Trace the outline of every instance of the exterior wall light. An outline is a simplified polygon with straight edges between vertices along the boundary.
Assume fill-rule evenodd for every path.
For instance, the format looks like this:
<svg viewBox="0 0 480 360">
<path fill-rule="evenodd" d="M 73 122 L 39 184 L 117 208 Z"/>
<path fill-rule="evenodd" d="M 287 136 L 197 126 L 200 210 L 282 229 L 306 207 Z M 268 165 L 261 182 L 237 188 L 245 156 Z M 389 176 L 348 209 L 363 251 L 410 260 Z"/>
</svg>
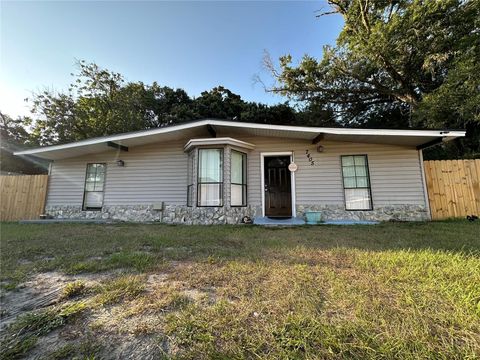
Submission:
<svg viewBox="0 0 480 360">
<path fill-rule="evenodd" d="M 117 160 L 116 162 L 117 166 L 122 167 L 126 166 L 125 165 L 125 162 L 122 160 Z"/>
</svg>

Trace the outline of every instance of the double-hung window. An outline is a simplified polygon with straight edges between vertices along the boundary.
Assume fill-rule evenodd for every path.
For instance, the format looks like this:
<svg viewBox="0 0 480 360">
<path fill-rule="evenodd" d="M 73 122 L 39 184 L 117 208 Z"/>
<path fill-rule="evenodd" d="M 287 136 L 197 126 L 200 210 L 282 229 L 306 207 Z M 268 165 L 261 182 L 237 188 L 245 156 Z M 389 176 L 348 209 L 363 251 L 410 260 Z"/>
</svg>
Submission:
<svg viewBox="0 0 480 360">
<path fill-rule="evenodd" d="M 101 210 L 103 203 L 104 194 L 105 174 L 106 164 L 100 163 L 95 163 L 91 164 L 87 164 L 83 204 L 83 210 Z"/>
<path fill-rule="evenodd" d="M 246 176 L 247 162 L 247 155 L 244 153 L 238 151 L 232 150 L 231 155 L 231 206 L 247 206 L 247 180 Z"/>
<path fill-rule="evenodd" d="M 198 149 L 198 173 L 197 196 L 197 206 L 223 206 L 223 149 Z"/>
<path fill-rule="evenodd" d="M 370 183 L 368 165 L 368 160 L 366 155 L 350 155 L 341 157 L 344 190 L 346 210 L 372 210 L 371 188 Z"/>
</svg>

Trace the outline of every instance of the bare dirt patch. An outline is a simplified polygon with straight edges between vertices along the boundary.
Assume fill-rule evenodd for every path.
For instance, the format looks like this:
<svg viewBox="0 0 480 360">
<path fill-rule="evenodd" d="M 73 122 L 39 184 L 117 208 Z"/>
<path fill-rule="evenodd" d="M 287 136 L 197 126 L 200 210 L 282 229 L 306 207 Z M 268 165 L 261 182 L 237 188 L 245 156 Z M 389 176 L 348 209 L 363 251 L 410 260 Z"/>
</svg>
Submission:
<svg viewBox="0 0 480 360">
<path fill-rule="evenodd" d="M 62 274 L 58 272 L 49 272 L 34 275 L 31 279 L 21 284 L 14 291 L 2 291 L 0 300 L 1 308 L 0 334 L 19 316 L 30 311 L 42 309 L 55 304 L 61 299 L 63 290 L 66 284 L 76 281 L 82 281 L 88 286 L 93 286 L 112 276 L 112 273 L 98 274 L 84 274 L 71 276 Z"/>
<path fill-rule="evenodd" d="M 173 264 L 169 272 L 149 273 L 144 278 L 144 291 L 137 297 L 117 303 L 91 306 L 76 320 L 38 337 L 33 348 L 24 354 L 24 358 L 29 359 L 66 357 L 85 353 L 77 349 L 88 348 L 103 359 L 155 359 L 172 353 L 171 345 L 163 332 L 166 314 L 184 303 L 213 304 L 216 300 L 214 289 L 190 288 L 187 283 L 178 280 L 176 270 L 192 265 L 178 262 Z M 0 328 L 0 339 L 7 339 L 9 332 L 9 326 L 23 315 L 45 311 L 63 306 L 73 301 L 95 303 L 97 291 L 119 277 L 119 270 L 102 273 L 69 275 L 58 272 L 49 272 L 36 274 L 27 281 L 20 284 L 13 291 L 4 291 L 1 295 L 1 306 L 2 312 Z M 88 291 L 72 298 L 65 298 L 65 288 L 79 281 Z"/>
<path fill-rule="evenodd" d="M 150 335 L 138 336 L 129 336 L 121 335 L 123 336 L 109 337 L 108 341 L 110 345 L 106 347 L 100 355 L 104 354 L 105 358 L 114 359 L 143 359 L 148 360 L 161 358 L 162 355 L 166 354 L 163 341 L 155 336 Z"/>
</svg>

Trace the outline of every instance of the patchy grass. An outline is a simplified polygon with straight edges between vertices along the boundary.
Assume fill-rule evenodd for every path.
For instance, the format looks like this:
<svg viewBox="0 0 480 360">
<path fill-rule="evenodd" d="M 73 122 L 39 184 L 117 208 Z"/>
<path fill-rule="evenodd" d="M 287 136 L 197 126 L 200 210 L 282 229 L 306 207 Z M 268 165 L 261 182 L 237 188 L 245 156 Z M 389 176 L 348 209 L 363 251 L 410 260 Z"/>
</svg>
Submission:
<svg viewBox="0 0 480 360">
<path fill-rule="evenodd" d="M 86 309 L 86 304 L 83 302 L 71 303 L 58 307 L 51 308 L 43 311 L 27 313 L 19 317 L 14 323 L 9 326 L 8 331 L 9 335 L 3 339 L 0 344 L 2 349 L 0 355 L 0 359 L 12 359 L 17 358 L 27 353 L 30 349 L 34 347 L 39 336 L 45 335 L 62 326 Z"/>
<path fill-rule="evenodd" d="M 324 226 L 289 228 L 260 228 L 252 226 L 179 226 L 122 224 L 116 225 L 32 225 L 2 224 L 0 261 L 3 291 L 23 291 L 17 285 L 39 272 L 56 271 L 73 276 L 84 273 L 108 273 L 95 284 L 88 287 L 79 279 L 65 285 L 59 304 L 20 317 L 7 331 L 9 342 L 1 353 L 2 359 L 19 357 L 40 347 L 42 338 L 56 329 L 63 328 L 78 335 L 65 338 L 65 343 L 42 353 L 45 358 L 97 357 L 114 357 L 110 342 L 126 355 L 141 356 L 130 352 L 137 348 L 156 357 L 196 359 L 219 358 L 276 358 L 321 359 L 381 358 L 474 359 L 480 356 L 480 223 L 448 221 L 431 223 L 408 223 L 342 227 Z M 87 348 L 84 328 L 96 338 L 95 347 Z"/>
<path fill-rule="evenodd" d="M 123 276 L 111 281 L 110 281 L 100 286 L 97 290 L 99 293 L 95 298 L 95 303 L 102 305 L 111 304 L 118 302 L 122 300 L 129 300 L 133 299 L 139 295 L 144 289 L 144 283 L 143 279 L 139 276 Z"/>
<path fill-rule="evenodd" d="M 93 339 L 90 338 L 77 344 L 70 343 L 60 347 L 49 353 L 45 358 L 47 360 L 79 359 L 83 359 L 85 360 L 92 359 L 96 359 L 95 354 L 100 350 L 101 346 Z"/>
<path fill-rule="evenodd" d="M 73 281 L 75 282 L 68 283 L 64 288 L 62 294 L 62 298 L 67 299 L 81 295 L 86 291 L 86 286 L 84 282 L 82 281 Z"/>
</svg>

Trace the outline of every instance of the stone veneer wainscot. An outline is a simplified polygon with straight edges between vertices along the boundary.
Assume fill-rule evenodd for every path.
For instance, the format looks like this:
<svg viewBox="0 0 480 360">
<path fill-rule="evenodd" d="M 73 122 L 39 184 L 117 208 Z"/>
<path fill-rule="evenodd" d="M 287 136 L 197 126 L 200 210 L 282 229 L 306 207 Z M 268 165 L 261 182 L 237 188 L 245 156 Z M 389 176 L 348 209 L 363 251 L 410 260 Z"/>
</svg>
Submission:
<svg viewBox="0 0 480 360">
<path fill-rule="evenodd" d="M 206 225 L 221 224 L 240 224 L 244 216 L 254 217 L 262 214 L 261 207 L 257 206 L 237 207 L 189 207 L 181 205 L 166 205 L 163 210 L 154 210 L 152 206 L 139 206 L 104 206 L 101 211 L 83 211 L 80 206 L 47 206 L 46 213 L 58 219 L 103 219 L 134 222 L 158 222 L 170 224 Z M 297 205 L 297 217 L 303 217 L 306 211 L 322 211 L 322 220 L 364 220 L 387 221 L 391 220 L 402 221 L 424 221 L 428 219 L 428 213 L 425 207 L 414 205 L 396 205 L 381 207 L 377 207 L 370 211 L 347 211 L 337 206 L 307 206 Z"/>
</svg>

